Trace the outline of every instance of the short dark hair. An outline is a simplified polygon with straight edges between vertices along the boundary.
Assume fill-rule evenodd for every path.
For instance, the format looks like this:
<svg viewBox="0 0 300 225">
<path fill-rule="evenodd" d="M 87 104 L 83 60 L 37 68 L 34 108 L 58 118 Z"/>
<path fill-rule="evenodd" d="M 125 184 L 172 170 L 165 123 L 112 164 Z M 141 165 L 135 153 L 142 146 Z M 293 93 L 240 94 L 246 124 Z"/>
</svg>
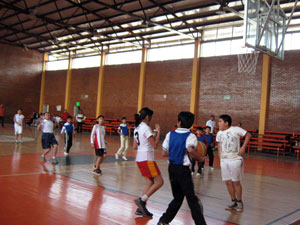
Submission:
<svg viewBox="0 0 300 225">
<path fill-rule="evenodd" d="M 181 122 L 181 127 L 184 128 L 188 128 L 192 127 L 192 126 L 194 122 L 194 114 L 190 112 L 186 111 L 185 111 L 178 113 L 178 122 Z"/>
<path fill-rule="evenodd" d="M 126 119 L 124 120 L 128 119 L 124 116 L 120 119 L 122 120 Z"/>
<path fill-rule="evenodd" d="M 103 118 L 104 120 L 104 116 L 103 115 L 99 115 L 97 118 L 97 120 L 101 118 Z"/>
<path fill-rule="evenodd" d="M 210 126 L 206 126 L 205 129 L 209 128 L 211 131 L 211 127 Z"/>
<path fill-rule="evenodd" d="M 72 116 L 68 116 L 67 119 L 73 119 L 73 117 Z"/>
<path fill-rule="evenodd" d="M 22 108 L 19 108 L 17 111 L 21 110 L 22 111 L 23 111 Z"/>
<path fill-rule="evenodd" d="M 203 131 L 203 128 L 201 127 L 197 127 L 196 130 Z"/>
<path fill-rule="evenodd" d="M 228 115 L 226 114 L 221 115 L 219 118 L 221 119 L 226 123 L 227 122 L 230 127 L 232 123 L 232 118 Z"/>
</svg>

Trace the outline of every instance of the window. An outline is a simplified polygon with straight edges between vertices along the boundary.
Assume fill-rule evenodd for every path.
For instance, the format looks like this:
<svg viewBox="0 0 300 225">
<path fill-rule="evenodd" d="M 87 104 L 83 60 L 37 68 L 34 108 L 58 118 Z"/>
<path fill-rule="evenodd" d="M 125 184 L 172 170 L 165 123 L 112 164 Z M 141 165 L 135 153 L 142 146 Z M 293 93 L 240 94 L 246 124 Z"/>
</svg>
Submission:
<svg viewBox="0 0 300 225">
<path fill-rule="evenodd" d="M 194 44 L 190 44 L 188 45 L 184 45 L 167 47 L 151 49 L 149 49 L 148 54 L 148 60 L 146 61 L 160 61 L 178 59 L 182 59 L 193 58 L 194 56 Z"/>
<path fill-rule="evenodd" d="M 100 60 L 101 56 L 99 55 L 95 56 L 93 56 L 78 58 L 74 58 L 72 62 L 72 69 L 86 68 L 95 67 L 99 67 L 100 65 Z"/>
<path fill-rule="evenodd" d="M 68 60 L 59 60 L 57 61 L 50 61 L 46 63 L 46 70 L 48 71 L 63 70 L 67 70 L 68 68 Z"/>
<path fill-rule="evenodd" d="M 140 49 L 139 51 L 135 51 L 116 53 L 112 53 L 107 55 L 107 58 L 106 65 L 112 65 L 125 64 L 136 63 L 140 63 L 142 58 L 142 52 Z"/>
</svg>

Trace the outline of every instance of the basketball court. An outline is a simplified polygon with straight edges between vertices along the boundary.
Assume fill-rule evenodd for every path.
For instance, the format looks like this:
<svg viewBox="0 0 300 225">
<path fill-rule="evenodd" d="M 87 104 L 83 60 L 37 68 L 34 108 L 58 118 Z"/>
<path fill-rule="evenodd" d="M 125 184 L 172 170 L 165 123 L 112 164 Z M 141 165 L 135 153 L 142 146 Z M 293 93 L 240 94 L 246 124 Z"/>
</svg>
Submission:
<svg viewBox="0 0 300 225">
<path fill-rule="evenodd" d="M 299 1 L 227 0 L 162 0 L 124 0 L 108 1 L 74 0 L 59 1 L 37 0 L 0 1 L 0 45 L 3 51 L 0 55 L 0 103 L 5 107 L 5 127 L 0 127 L 0 225 L 54 225 L 58 224 L 143 225 L 157 224 L 159 219 L 173 198 L 168 173 L 168 157 L 162 157 L 162 142 L 167 132 L 174 128 L 179 111 L 190 111 L 196 115 L 194 127 L 203 126 L 211 114 L 218 116 L 224 113 L 232 115 L 235 125 L 239 122 L 253 136 L 244 156 L 243 196 L 244 212 L 223 209 L 230 201 L 225 184 L 221 178 L 220 162 L 218 151 L 214 151 L 214 169 L 210 170 L 207 158 L 202 176 L 193 175 L 195 193 L 203 204 L 205 221 L 210 225 L 300 225 L 300 176 L 299 145 L 300 137 L 299 66 L 300 48 L 298 44 L 300 36 L 300 5 Z M 159 146 L 155 151 L 155 158 L 165 183 L 147 202 L 147 207 L 153 214 L 153 219 L 135 215 L 137 207 L 134 200 L 143 193 L 145 182 L 135 162 L 136 152 L 133 148 L 133 136 L 129 138 L 128 160 L 115 159 L 115 155 L 120 146 L 120 138 L 116 131 L 122 116 L 127 116 L 130 135 L 134 128 L 133 115 L 146 105 L 154 110 L 152 129 L 157 121 L 163 130 Z M 22 108 L 27 124 L 33 112 L 43 113 L 50 112 L 52 116 L 59 116 L 65 109 L 75 118 L 81 111 L 86 115 L 83 132 L 76 135 L 69 155 L 64 155 L 64 141 L 59 129 L 54 128 L 54 134 L 58 142 L 57 166 L 51 163 L 49 154 L 46 162 L 41 161 L 41 133 L 35 125 L 24 125 L 23 143 L 15 143 L 13 117 L 18 108 Z M 100 113 L 105 116 L 107 151 L 107 157 L 101 165 L 102 176 L 93 173 L 96 157 L 90 143 L 91 129 Z M 189 206 L 185 200 L 171 225 L 189 225 L 194 223 Z"/>
</svg>

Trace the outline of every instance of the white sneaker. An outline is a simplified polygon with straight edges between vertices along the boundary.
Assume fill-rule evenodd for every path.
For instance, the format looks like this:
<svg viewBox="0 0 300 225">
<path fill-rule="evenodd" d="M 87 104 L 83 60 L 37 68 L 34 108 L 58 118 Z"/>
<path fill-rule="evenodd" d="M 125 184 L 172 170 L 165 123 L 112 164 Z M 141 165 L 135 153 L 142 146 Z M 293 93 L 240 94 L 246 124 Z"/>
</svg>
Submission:
<svg viewBox="0 0 300 225">
<path fill-rule="evenodd" d="M 125 161 L 127 161 L 128 160 L 125 155 L 124 157 L 123 155 L 122 159 Z"/>
<path fill-rule="evenodd" d="M 191 176 L 195 175 L 194 174 L 194 172 L 191 172 Z"/>
<path fill-rule="evenodd" d="M 214 169 L 213 167 L 210 167 L 210 168 L 211 173 Z"/>
<path fill-rule="evenodd" d="M 15 140 L 16 145 L 18 142 L 18 140 Z"/>
<path fill-rule="evenodd" d="M 24 142 L 21 140 L 18 142 L 21 144 Z"/>
<path fill-rule="evenodd" d="M 118 160 L 119 158 L 118 154 L 115 154 L 115 159 Z"/>
<path fill-rule="evenodd" d="M 64 155 L 67 156 L 70 154 L 66 152 L 65 153 L 64 151 Z"/>
<path fill-rule="evenodd" d="M 196 176 L 201 176 L 201 174 L 199 173 L 197 173 Z"/>
</svg>

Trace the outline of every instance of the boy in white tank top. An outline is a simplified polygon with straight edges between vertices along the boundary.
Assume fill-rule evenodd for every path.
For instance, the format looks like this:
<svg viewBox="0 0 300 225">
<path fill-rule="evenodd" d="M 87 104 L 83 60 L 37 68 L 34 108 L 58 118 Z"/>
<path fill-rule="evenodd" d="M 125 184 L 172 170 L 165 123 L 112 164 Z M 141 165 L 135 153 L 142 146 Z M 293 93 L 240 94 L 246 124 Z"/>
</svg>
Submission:
<svg viewBox="0 0 300 225">
<path fill-rule="evenodd" d="M 17 114 L 15 114 L 14 118 L 14 122 L 15 138 L 15 142 L 17 143 L 19 143 L 17 142 L 22 143 L 22 137 L 23 127 L 26 127 L 22 125 L 24 125 L 24 115 L 22 113 L 22 109 L 18 109 Z"/>
</svg>

